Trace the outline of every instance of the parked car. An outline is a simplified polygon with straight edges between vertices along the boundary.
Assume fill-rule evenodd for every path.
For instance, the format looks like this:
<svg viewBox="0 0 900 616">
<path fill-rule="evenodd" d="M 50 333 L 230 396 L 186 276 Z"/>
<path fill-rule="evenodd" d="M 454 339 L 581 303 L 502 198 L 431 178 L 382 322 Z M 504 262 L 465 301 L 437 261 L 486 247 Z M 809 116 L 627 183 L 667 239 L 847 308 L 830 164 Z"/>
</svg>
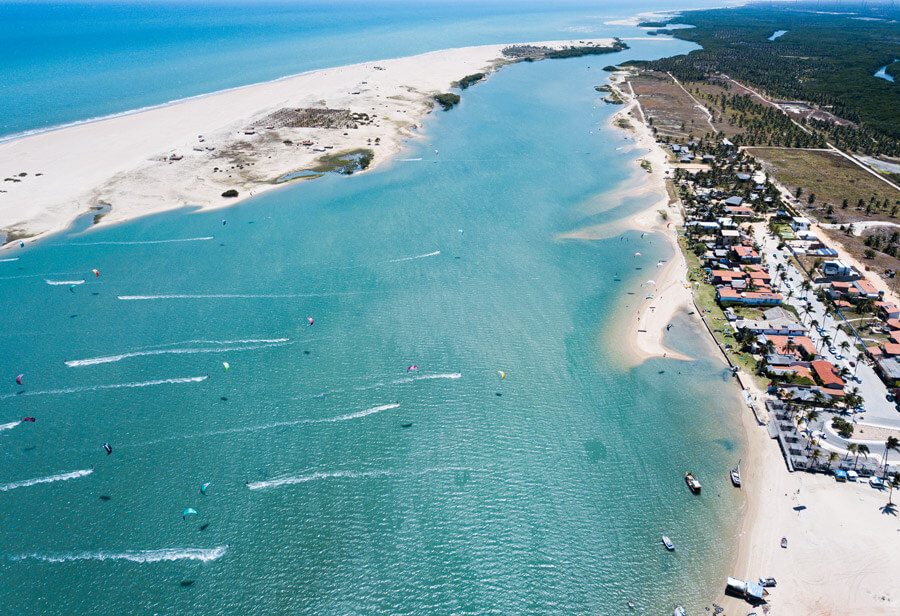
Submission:
<svg viewBox="0 0 900 616">
<path fill-rule="evenodd" d="M 894 397 L 892 394 L 888 393 L 886 396 L 887 401 L 892 402 L 894 401 Z"/>
<path fill-rule="evenodd" d="M 828 348 L 829 352 L 834 355 L 835 353 L 836 355 L 837 351 L 836 347 L 833 346 Z"/>
</svg>

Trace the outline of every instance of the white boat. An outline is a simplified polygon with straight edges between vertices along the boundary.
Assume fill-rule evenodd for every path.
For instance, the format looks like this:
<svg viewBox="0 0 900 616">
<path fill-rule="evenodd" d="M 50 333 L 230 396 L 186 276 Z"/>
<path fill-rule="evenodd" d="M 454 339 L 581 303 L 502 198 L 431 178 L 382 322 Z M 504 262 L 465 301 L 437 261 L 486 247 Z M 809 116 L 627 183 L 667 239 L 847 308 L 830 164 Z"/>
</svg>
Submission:
<svg viewBox="0 0 900 616">
<path fill-rule="evenodd" d="M 885 484 L 881 479 L 875 476 L 871 476 L 868 481 L 871 487 L 879 489 L 883 488 Z"/>
<path fill-rule="evenodd" d="M 662 535 L 662 542 L 665 546 L 667 550 L 671 551 L 675 551 L 675 546 L 671 539 L 667 536 L 666 535 Z"/>
<path fill-rule="evenodd" d="M 678 605 L 677 604 L 674 608 L 673 612 L 673 616 L 686 616 L 686 611 L 682 606 Z"/>
<path fill-rule="evenodd" d="M 740 460 L 737 465 L 731 470 L 730 474 L 732 483 L 737 487 L 740 488 L 742 484 L 741 481 L 740 464 Z"/>
</svg>

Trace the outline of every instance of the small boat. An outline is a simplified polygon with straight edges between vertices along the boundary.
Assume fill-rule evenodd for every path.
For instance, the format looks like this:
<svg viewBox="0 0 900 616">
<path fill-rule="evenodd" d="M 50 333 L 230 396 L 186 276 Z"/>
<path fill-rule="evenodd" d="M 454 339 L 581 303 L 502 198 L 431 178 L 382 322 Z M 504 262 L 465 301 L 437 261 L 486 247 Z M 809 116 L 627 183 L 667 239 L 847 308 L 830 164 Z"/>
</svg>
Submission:
<svg viewBox="0 0 900 616">
<path fill-rule="evenodd" d="M 740 465 L 740 460 L 737 465 L 732 469 L 730 473 L 732 482 L 734 486 L 740 488 L 742 484 L 741 482 Z"/>
<path fill-rule="evenodd" d="M 634 605 L 633 601 L 629 600 L 627 604 L 629 608 L 634 609 L 635 606 Z"/>
<path fill-rule="evenodd" d="M 413 423 L 411 422 L 404 422 L 406 423 L 402 423 L 401 426 L 403 428 L 408 428 L 412 427 Z"/>
<path fill-rule="evenodd" d="M 692 493 L 697 494 L 701 493 L 701 484 L 694 476 L 690 471 L 685 474 L 685 481 Z"/>
<path fill-rule="evenodd" d="M 667 536 L 666 535 L 662 535 L 662 539 L 661 540 L 667 550 L 671 551 L 675 551 L 675 546 L 671 539 Z"/>
<path fill-rule="evenodd" d="M 786 537 L 782 537 L 781 542 L 781 547 L 786 549 L 787 547 L 788 542 Z"/>
<path fill-rule="evenodd" d="M 678 605 L 677 604 L 674 608 L 673 612 L 673 616 L 686 616 L 686 611 L 682 606 Z"/>
</svg>

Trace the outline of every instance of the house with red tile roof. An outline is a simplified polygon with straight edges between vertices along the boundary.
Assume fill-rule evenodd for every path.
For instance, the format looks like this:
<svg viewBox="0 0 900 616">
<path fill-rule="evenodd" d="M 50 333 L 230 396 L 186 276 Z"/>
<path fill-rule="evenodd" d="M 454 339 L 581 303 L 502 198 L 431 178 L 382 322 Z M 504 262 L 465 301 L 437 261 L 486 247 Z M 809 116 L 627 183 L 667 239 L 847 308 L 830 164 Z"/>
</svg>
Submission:
<svg viewBox="0 0 900 616">
<path fill-rule="evenodd" d="M 775 354 L 788 357 L 793 357 L 799 360 L 808 360 L 814 358 L 817 354 L 814 343 L 808 336 L 794 336 L 767 334 L 763 334 L 758 337 L 760 344 L 766 347 L 769 341 L 773 344 Z"/>
<path fill-rule="evenodd" d="M 815 381 L 822 386 L 824 392 L 833 395 L 841 395 L 845 386 L 844 381 L 838 376 L 836 367 L 829 362 L 824 360 L 811 361 L 811 367 L 814 373 Z"/>
</svg>

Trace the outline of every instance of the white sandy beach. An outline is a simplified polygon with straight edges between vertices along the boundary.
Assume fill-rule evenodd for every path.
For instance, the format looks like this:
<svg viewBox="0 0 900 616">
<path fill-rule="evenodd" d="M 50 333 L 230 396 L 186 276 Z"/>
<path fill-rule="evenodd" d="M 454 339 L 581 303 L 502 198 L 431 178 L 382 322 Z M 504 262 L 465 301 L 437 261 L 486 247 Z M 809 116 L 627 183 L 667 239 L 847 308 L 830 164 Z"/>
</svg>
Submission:
<svg viewBox="0 0 900 616">
<path fill-rule="evenodd" d="M 314 71 L 275 81 L 230 90 L 132 114 L 59 129 L 0 144 L 0 174 L 20 181 L 4 182 L 0 196 L 0 230 L 33 239 L 63 229 L 92 206 L 103 203 L 112 207 L 100 224 L 108 224 L 186 206 L 209 208 L 226 206 L 276 186 L 268 183 L 290 172 L 312 168 L 322 155 L 368 147 L 374 152 L 373 167 L 399 152 L 404 140 L 417 134 L 422 117 L 432 109 L 431 96 L 450 90 L 452 83 L 469 74 L 492 71 L 508 61 L 501 52 L 506 45 L 486 45 L 437 51 L 421 55 Z M 258 122 L 270 113 L 286 108 L 327 108 L 368 114 L 372 122 L 360 122 L 357 128 L 279 128 L 268 130 Z M 589 43 L 606 46 L 613 42 L 609 39 L 529 43 L 556 48 Z M 223 198 L 223 191 L 237 189 L 238 198 Z M 305 139 L 314 142 L 313 146 L 300 145 Z M 181 160 L 168 160 L 173 154 Z"/>
</svg>

